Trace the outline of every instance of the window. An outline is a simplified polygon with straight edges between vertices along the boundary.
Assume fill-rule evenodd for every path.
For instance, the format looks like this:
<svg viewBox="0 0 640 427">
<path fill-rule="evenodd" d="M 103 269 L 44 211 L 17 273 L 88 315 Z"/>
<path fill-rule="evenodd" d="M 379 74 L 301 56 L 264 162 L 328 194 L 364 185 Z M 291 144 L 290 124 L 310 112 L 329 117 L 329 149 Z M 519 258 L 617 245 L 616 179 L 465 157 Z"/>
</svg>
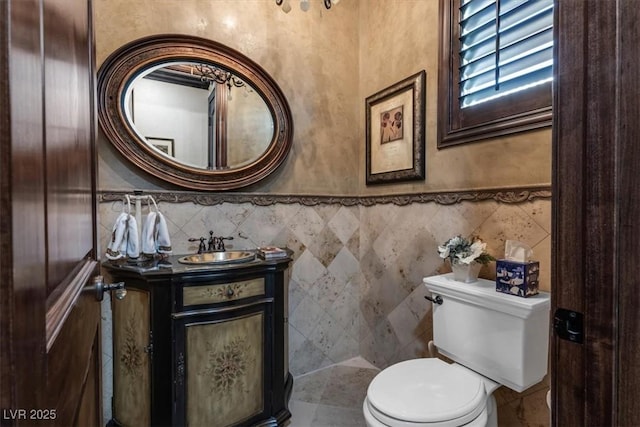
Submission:
<svg viewBox="0 0 640 427">
<path fill-rule="evenodd" d="M 551 93 L 553 57 L 553 0 L 441 0 L 441 18 L 442 40 L 440 61 L 438 144 L 439 148 L 545 127 L 551 125 Z"/>
</svg>

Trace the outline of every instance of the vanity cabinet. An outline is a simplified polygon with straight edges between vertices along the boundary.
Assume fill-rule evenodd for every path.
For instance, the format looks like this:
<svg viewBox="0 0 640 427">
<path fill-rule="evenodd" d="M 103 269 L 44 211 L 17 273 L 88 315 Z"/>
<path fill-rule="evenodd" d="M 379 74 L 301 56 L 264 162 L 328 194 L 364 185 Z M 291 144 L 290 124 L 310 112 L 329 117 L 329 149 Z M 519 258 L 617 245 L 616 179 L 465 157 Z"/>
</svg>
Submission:
<svg viewBox="0 0 640 427">
<path fill-rule="evenodd" d="M 287 296 L 290 258 L 273 261 L 256 260 L 246 263 L 221 266 L 188 266 L 177 263 L 177 257 L 171 257 L 160 264 L 141 267 L 110 262 L 102 265 L 113 281 L 125 281 L 127 294 L 123 300 L 112 300 L 113 319 L 114 369 L 113 424 L 127 426 L 279 426 L 291 416 L 287 406 L 293 382 L 287 363 Z"/>
</svg>

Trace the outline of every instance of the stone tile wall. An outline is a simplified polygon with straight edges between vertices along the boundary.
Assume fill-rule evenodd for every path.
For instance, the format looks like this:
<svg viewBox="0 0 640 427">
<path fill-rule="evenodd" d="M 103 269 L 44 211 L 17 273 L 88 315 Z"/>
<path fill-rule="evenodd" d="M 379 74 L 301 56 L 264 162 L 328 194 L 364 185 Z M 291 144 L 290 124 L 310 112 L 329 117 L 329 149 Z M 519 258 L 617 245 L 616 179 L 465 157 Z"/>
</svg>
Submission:
<svg viewBox="0 0 640 427">
<path fill-rule="evenodd" d="M 505 204 L 492 201 L 477 202 L 463 202 L 455 205 L 413 204 L 405 206 L 381 205 L 361 208 L 360 237 L 360 310 L 362 321 L 360 331 L 360 355 L 378 367 L 426 354 L 426 344 L 431 338 L 431 324 L 430 303 L 423 299 L 427 292 L 421 284 L 424 277 L 450 271 L 437 254 L 437 246 L 455 235 L 479 235 L 488 245 L 488 251 L 498 258 L 504 251 L 504 242 L 508 239 L 519 240 L 531 246 L 541 266 L 541 289 L 550 291 L 550 257 L 551 201 L 538 201 L 519 204 Z M 481 277 L 495 279 L 495 263 L 481 270 Z"/>
<path fill-rule="evenodd" d="M 491 253 L 498 257 L 506 239 L 518 239 L 532 246 L 542 269 L 541 288 L 549 291 L 551 202 L 547 199 L 517 204 L 498 203 L 494 201 L 466 202 L 450 205 L 431 203 L 415 203 L 404 206 L 381 204 L 370 206 L 344 206 L 337 204 L 324 204 L 310 207 L 294 203 L 260 206 L 247 203 L 225 203 L 213 206 L 204 206 L 191 203 L 159 203 L 160 210 L 166 215 L 175 253 L 195 253 L 198 243 L 187 242 L 189 237 L 207 236 L 209 231 L 235 238 L 227 246 L 234 249 L 251 248 L 266 244 L 289 246 L 295 252 L 289 291 L 289 355 L 291 373 L 298 376 L 360 355 L 381 369 L 398 361 L 427 355 L 427 344 L 432 336 L 430 304 L 423 298 L 427 290 L 421 285 L 423 277 L 444 272 L 446 268 L 437 253 L 437 246 L 456 234 L 478 234 L 487 242 Z M 113 223 L 122 209 L 122 202 L 107 202 L 99 205 L 99 241 L 101 250 L 106 248 Z M 105 409 L 110 408 L 111 358 L 109 305 L 103 305 Z M 526 396 L 509 395 L 502 400 L 504 408 L 518 408 L 517 402 Z M 487 268 L 480 274 L 490 279 L 495 273 Z M 525 406 L 540 399 L 523 399 Z M 530 408 L 525 413 L 540 413 Z"/>
</svg>

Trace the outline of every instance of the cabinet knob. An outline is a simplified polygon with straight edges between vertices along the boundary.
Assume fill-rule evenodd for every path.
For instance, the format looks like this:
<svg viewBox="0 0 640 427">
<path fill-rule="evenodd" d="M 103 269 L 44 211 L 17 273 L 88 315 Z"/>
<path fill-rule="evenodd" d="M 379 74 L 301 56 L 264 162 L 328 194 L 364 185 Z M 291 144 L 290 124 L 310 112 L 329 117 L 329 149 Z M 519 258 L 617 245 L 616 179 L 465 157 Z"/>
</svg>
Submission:
<svg viewBox="0 0 640 427">
<path fill-rule="evenodd" d="M 234 296 L 234 290 L 230 287 L 228 287 L 226 292 L 228 297 L 230 297 Z"/>
</svg>

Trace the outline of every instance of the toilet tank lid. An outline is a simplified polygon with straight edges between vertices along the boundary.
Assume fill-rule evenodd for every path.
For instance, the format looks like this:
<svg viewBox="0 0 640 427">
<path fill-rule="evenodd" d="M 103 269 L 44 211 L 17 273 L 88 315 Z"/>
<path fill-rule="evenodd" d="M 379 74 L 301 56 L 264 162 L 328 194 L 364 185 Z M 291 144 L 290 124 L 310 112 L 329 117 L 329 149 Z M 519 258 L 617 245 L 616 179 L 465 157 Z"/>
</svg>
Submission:
<svg viewBox="0 0 640 427">
<path fill-rule="evenodd" d="M 495 281 L 480 279 L 473 283 L 460 282 L 453 279 L 453 273 L 426 277 L 422 280 L 428 290 L 433 293 L 442 296 L 445 301 L 447 297 L 466 302 L 526 319 L 535 313 L 550 311 L 550 294 L 545 292 L 525 298 L 497 292 Z"/>
</svg>

